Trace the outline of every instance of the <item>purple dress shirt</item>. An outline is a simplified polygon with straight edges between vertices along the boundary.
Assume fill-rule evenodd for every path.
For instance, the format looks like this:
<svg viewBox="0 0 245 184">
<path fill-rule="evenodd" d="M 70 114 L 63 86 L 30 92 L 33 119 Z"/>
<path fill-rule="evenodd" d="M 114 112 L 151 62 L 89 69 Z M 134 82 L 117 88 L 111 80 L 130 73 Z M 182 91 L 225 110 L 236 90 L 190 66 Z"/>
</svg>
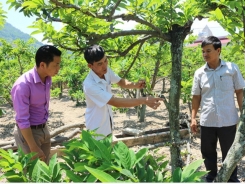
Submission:
<svg viewBox="0 0 245 184">
<path fill-rule="evenodd" d="M 14 84 L 12 88 L 11 93 L 13 104 L 14 110 L 16 114 L 15 119 L 20 129 L 28 128 L 32 125 L 37 125 L 45 123 L 48 119 L 49 112 L 48 114 L 50 95 L 50 89 L 52 81 L 51 82 L 51 77 L 46 77 L 45 85 L 41 80 L 39 76 L 35 67 L 22 75 L 17 80 Z"/>
</svg>

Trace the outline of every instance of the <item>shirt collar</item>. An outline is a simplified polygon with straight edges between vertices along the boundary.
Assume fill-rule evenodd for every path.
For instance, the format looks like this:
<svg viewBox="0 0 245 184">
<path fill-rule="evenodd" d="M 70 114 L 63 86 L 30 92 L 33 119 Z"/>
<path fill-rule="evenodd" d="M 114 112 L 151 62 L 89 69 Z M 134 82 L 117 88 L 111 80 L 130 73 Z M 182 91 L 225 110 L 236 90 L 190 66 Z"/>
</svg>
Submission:
<svg viewBox="0 0 245 184">
<path fill-rule="evenodd" d="M 217 70 L 221 68 L 223 66 L 227 64 L 222 60 L 221 59 L 220 65 L 214 70 Z M 208 65 L 206 61 L 205 65 L 205 69 L 212 70 L 214 69 L 211 69 Z"/>
<path fill-rule="evenodd" d="M 102 79 L 91 69 L 90 68 L 90 73 L 93 78 L 94 79 L 96 83 L 102 82 L 106 82 L 106 81 Z M 105 76 L 106 78 L 106 73 Z"/>
<path fill-rule="evenodd" d="M 34 82 L 37 83 L 41 82 L 42 84 L 42 82 L 37 71 L 36 65 L 33 70 L 33 74 Z"/>
<path fill-rule="evenodd" d="M 37 71 L 36 65 L 33 69 L 33 78 L 35 83 L 39 83 L 39 82 L 43 84 L 44 84 L 41 79 Z M 46 79 L 46 83 L 49 83 L 51 81 L 51 77 L 49 76 L 47 76 Z"/>
</svg>

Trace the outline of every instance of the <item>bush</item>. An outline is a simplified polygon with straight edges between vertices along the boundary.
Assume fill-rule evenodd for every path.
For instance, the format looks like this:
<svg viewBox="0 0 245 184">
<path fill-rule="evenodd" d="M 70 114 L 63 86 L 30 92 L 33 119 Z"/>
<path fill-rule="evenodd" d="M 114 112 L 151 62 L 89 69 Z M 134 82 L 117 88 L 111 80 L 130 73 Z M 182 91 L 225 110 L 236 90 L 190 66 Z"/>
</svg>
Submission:
<svg viewBox="0 0 245 184">
<path fill-rule="evenodd" d="M 34 153 L 24 154 L 20 149 L 16 155 L 12 150 L 6 151 L 0 148 L 0 164 L 2 175 L 0 179 L 5 178 L 10 182 L 123 182 L 197 182 L 201 181 L 201 177 L 207 173 L 206 171 L 197 172 L 198 167 L 203 163 L 203 160 L 199 160 L 194 162 L 183 169 L 179 168 L 176 169 L 172 177 L 170 172 L 166 169 L 168 162 L 164 160 L 164 156 L 159 155 L 157 150 L 155 150 L 153 155 L 149 153 L 147 148 L 143 148 L 136 152 L 129 148 L 122 142 L 118 142 L 113 145 L 111 136 L 100 140 L 93 139 L 97 136 L 94 132 L 83 130 L 80 139 L 73 139 L 66 143 L 63 157 L 63 162 L 58 163 L 56 155 L 52 157 L 48 165 L 38 159 L 32 159 Z"/>
</svg>

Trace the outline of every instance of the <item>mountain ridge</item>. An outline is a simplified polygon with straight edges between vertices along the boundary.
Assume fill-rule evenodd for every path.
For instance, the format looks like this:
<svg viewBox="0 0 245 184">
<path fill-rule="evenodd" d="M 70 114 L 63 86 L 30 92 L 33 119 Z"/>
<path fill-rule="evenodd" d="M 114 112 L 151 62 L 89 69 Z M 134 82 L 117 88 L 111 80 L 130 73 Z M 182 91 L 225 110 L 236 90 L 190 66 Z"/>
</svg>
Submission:
<svg viewBox="0 0 245 184">
<path fill-rule="evenodd" d="M 26 41 L 30 39 L 31 38 L 33 38 L 35 40 L 35 44 L 34 42 L 33 46 L 38 47 L 43 46 L 41 45 L 45 45 L 44 44 L 40 42 L 28 34 L 23 32 L 9 23 L 7 21 L 2 28 L 0 30 L 0 38 L 3 38 L 8 41 L 11 42 L 17 39 L 20 39 Z"/>
</svg>

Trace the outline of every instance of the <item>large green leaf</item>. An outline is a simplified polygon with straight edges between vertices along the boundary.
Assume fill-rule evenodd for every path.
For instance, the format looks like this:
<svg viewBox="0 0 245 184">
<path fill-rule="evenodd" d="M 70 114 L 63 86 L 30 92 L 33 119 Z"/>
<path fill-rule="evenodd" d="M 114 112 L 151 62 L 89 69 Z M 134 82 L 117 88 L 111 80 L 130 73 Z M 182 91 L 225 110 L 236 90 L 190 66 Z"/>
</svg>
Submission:
<svg viewBox="0 0 245 184">
<path fill-rule="evenodd" d="M 51 182 L 58 182 L 60 180 L 61 174 L 61 170 L 59 162 L 57 162 L 57 154 L 54 154 L 51 158 L 49 162 L 49 171 L 52 178 Z"/>
<path fill-rule="evenodd" d="M 194 173 L 196 172 L 196 171 L 201 165 L 204 161 L 204 159 L 199 159 L 201 160 L 197 160 L 191 163 L 183 169 L 181 179 L 181 181 L 184 181 L 188 178 Z"/>
<path fill-rule="evenodd" d="M 85 144 L 88 149 L 92 151 L 93 150 L 95 150 L 95 146 L 96 147 L 93 141 L 93 139 L 91 135 L 91 134 L 86 131 L 83 130 L 82 133 L 82 140 Z"/>
<path fill-rule="evenodd" d="M 177 167 L 173 174 L 172 179 L 173 182 L 181 182 L 182 171 L 181 168 L 178 167 L 178 169 Z"/>
<path fill-rule="evenodd" d="M 9 182 L 26 182 L 23 177 L 16 174 L 14 175 L 8 176 L 7 179 Z"/>
<path fill-rule="evenodd" d="M 113 148 L 114 152 L 120 161 L 120 162 L 126 170 L 127 169 L 131 169 L 131 167 L 135 161 L 136 160 L 132 160 L 131 156 L 130 151 L 128 148 L 123 142 L 119 141 Z"/>
<path fill-rule="evenodd" d="M 93 141 L 97 149 L 96 148 L 97 152 L 94 152 L 96 157 L 97 155 L 99 158 L 104 160 L 110 162 L 111 158 L 111 154 L 108 150 L 106 146 L 102 143 L 94 139 L 93 140 Z"/>
<path fill-rule="evenodd" d="M 84 167 L 94 176 L 99 180 L 102 182 L 111 182 L 115 183 L 113 182 L 117 182 L 119 181 L 115 179 L 110 175 L 100 170 L 91 168 L 87 166 Z"/>
<path fill-rule="evenodd" d="M 5 160 L 9 162 L 9 164 L 12 164 L 16 161 L 12 158 L 11 158 L 8 152 L 2 150 L 0 154 L 1 157 L 5 159 Z"/>
<path fill-rule="evenodd" d="M 38 167 L 38 164 L 35 164 L 35 165 L 32 172 L 31 177 L 32 177 L 32 181 L 37 182 L 38 182 L 38 178 L 40 178 L 41 174 L 41 173 Z"/>
<path fill-rule="evenodd" d="M 184 180 L 183 182 L 198 182 L 202 181 L 201 178 L 209 172 L 207 171 L 199 171 L 201 172 L 197 172 L 193 174 L 189 177 Z"/>
<path fill-rule="evenodd" d="M 76 174 L 72 171 L 68 170 L 66 170 L 66 174 L 68 178 L 69 177 L 71 181 L 76 182 L 84 182 L 83 177 L 80 176 Z"/>
<path fill-rule="evenodd" d="M 138 163 L 143 157 L 144 159 L 144 157 L 146 154 L 148 150 L 147 148 L 142 148 L 144 149 L 140 149 L 136 154 L 135 153 L 136 159 L 134 164 Z"/>
<path fill-rule="evenodd" d="M 152 166 L 150 165 L 148 165 L 147 169 L 146 173 L 147 171 L 146 182 L 153 182 L 154 177 L 154 173 L 155 174 Z"/>
</svg>

